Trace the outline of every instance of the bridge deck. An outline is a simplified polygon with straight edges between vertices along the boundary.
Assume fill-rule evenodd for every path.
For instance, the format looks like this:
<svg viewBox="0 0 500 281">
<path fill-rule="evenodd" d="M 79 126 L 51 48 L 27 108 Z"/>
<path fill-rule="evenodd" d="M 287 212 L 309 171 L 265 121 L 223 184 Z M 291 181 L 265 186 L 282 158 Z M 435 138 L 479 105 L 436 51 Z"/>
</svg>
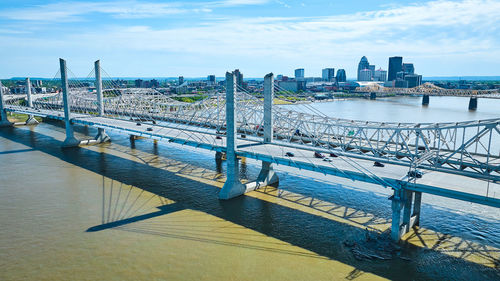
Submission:
<svg viewBox="0 0 500 281">
<path fill-rule="evenodd" d="M 261 139 L 250 137 L 238 140 L 238 155 L 245 157 L 266 161 L 298 168 L 365 182 L 382 185 L 386 187 L 402 188 L 485 205 L 500 207 L 500 184 L 489 183 L 489 189 L 486 181 L 442 172 L 424 171 L 424 176 L 415 182 L 408 182 L 407 178 L 408 168 L 396 165 L 387 165 L 383 167 L 373 167 L 373 161 L 358 159 L 354 160 L 346 157 L 331 157 L 325 154 L 332 161 L 330 162 L 314 157 L 314 147 L 306 146 L 285 147 L 278 144 L 280 143 L 266 144 L 261 143 Z M 205 149 L 225 152 L 225 136 L 218 140 L 215 129 L 203 128 L 182 124 L 161 122 L 162 124 L 143 123 L 139 125 L 134 121 L 121 120 L 80 114 L 72 114 L 72 123 L 114 130 L 128 134 L 163 140 Z M 33 110 L 22 107 L 8 106 L 6 110 L 61 120 L 65 117 L 63 111 L 54 111 L 41 109 Z M 293 152 L 295 157 L 286 157 L 285 152 Z"/>
</svg>

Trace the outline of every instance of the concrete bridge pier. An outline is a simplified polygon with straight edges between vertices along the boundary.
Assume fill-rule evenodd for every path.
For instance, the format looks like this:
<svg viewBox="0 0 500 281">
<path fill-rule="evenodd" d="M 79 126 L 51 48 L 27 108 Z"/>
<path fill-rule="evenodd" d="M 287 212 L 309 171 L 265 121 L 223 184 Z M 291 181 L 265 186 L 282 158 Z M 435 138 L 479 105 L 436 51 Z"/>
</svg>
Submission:
<svg viewBox="0 0 500 281">
<path fill-rule="evenodd" d="M 12 123 L 8 121 L 7 116 L 4 105 L 3 92 L 3 86 L 0 80 L 0 127 L 12 126 Z"/>
<path fill-rule="evenodd" d="M 415 192 L 408 190 L 400 189 L 398 190 L 394 190 L 394 195 L 390 198 L 392 201 L 392 215 L 391 238 L 393 241 L 398 242 L 402 236 L 409 232 L 412 227 L 419 225 L 420 218 L 421 198 L 421 192 Z"/>
<path fill-rule="evenodd" d="M 26 84 L 27 102 L 27 107 L 31 108 L 33 107 L 32 94 L 31 87 L 31 83 L 30 78 L 26 78 Z M 29 115 L 27 121 L 26 119 L 25 125 L 35 125 L 39 123 L 35 118 L 33 115 Z"/>
<path fill-rule="evenodd" d="M 370 95 L 370 100 L 376 100 L 377 94 L 376 92 L 371 92 Z"/>
<path fill-rule="evenodd" d="M 96 61 L 95 62 L 95 72 L 96 88 L 97 102 L 98 112 L 98 116 L 101 117 L 104 115 L 104 105 L 103 101 L 102 84 L 100 61 L 98 60 Z M 108 136 L 103 128 L 98 128 L 98 133 L 96 137 L 95 138 L 96 142 L 99 143 L 110 141 L 110 137 Z"/>
<path fill-rule="evenodd" d="M 477 97 L 471 97 L 469 103 L 468 109 L 471 110 L 476 110 L 478 105 L 478 102 Z"/>
<path fill-rule="evenodd" d="M 422 101 L 422 105 L 425 106 L 429 105 L 430 97 L 429 95 L 423 95 Z"/>
<path fill-rule="evenodd" d="M 79 145 L 81 142 L 74 137 L 74 130 L 73 125 L 71 122 L 71 115 L 69 102 L 68 98 L 69 92 L 67 72 L 66 62 L 64 59 L 60 59 L 60 67 L 63 97 L 64 117 L 66 134 L 66 138 L 62 146 L 65 147 L 74 147 Z"/>
<path fill-rule="evenodd" d="M 239 164 L 236 152 L 237 146 L 237 136 L 236 119 L 235 117 L 237 104 L 235 100 L 236 86 L 236 78 L 234 73 L 226 72 L 226 137 L 227 169 L 227 176 L 225 184 L 219 193 L 219 198 L 227 200 L 238 196 L 255 189 L 255 184 L 248 186 L 242 183 L 239 178 Z"/>
<path fill-rule="evenodd" d="M 274 97 L 274 80 L 273 73 L 268 73 L 264 78 L 264 140 L 265 143 L 271 143 L 273 139 L 273 132 L 274 124 L 273 120 L 272 109 Z M 262 161 L 262 167 L 259 175 L 257 179 L 257 188 L 261 186 L 273 185 L 277 185 L 279 183 L 279 179 L 277 175 L 273 169 L 272 163 L 264 161 Z"/>
</svg>

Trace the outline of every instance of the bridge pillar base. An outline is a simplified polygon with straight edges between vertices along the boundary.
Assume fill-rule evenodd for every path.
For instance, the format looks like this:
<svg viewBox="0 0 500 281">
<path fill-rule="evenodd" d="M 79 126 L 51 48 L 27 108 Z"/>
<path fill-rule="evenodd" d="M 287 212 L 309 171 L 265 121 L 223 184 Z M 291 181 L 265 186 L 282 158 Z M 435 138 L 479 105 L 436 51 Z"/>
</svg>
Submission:
<svg viewBox="0 0 500 281">
<path fill-rule="evenodd" d="M 376 100 L 377 94 L 375 92 L 371 92 L 370 95 L 370 100 Z"/>
<path fill-rule="evenodd" d="M 402 236 L 409 232 L 414 226 L 419 225 L 420 217 L 421 196 L 421 192 L 416 192 L 400 189 L 402 190 L 395 190 L 393 196 L 391 196 L 392 204 L 392 215 L 391 238 L 394 242 L 399 242 Z M 403 212 L 402 223 L 401 220 L 401 210 Z M 412 205 L 414 205 L 413 208 L 413 213 L 412 210 Z"/>
<path fill-rule="evenodd" d="M 77 139 L 74 137 L 67 137 L 64 142 L 63 141 L 62 147 L 66 148 L 69 147 L 75 147 L 79 146 L 81 142 Z"/>
<path fill-rule="evenodd" d="M 101 128 L 98 128 L 98 133 L 95 138 L 95 139 L 97 142 L 98 143 L 108 142 L 111 141 L 110 137 L 106 134 L 105 130 Z"/>
<path fill-rule="evenodd" d="M 223 153 L 219 151 L 217 151 L 215 155 L 215 158 L 216 162 L 224 160 L 223 159 Z"/>
<path fill-rule="evenodd" d="M 425 106 L 429 105 L 430 100 L 430 96 L 428 95 L 423 95 L 422 101 L 422 105 Z"/>
<path fill-rule="evenodd" d="M 223 187 L 219 193 L 219 199 L 226 200 L 242 195 L 247 192 L 255 190 L 257 186 L 257 182 L 250 182 L 245 184 L 240 181 L 239 176 L 239 162 L 235 154 L 233 159 L 228 159 L 227 164 L 227 178 L 225 183 Z"/>
<path fill-rule="evenodd" d="M 257 184 L 256 188 L 263 186 L 275 185 L 276 187 L 279 183 L 279 179 L 273 168 L 273 167 L 272 163 L 264 161 L 263 160 L 261 170 L 256 182 Z"/>
<path fill-rule="evenodd" d="M 33 115 L 29 115 L 27 121 L 26 119 L 25 125 L 36 125 L 40 123 L 35 119 L 35 117 Z"/>
<path fill-rule="evenodd" d="M 478 102 L 477 97 L 471 97 L 469 103 L 468 109 L 471 110 L 476 110 L 478 105 Z"/>
<path fill-rule="evenodd" d="M 0 109 L 0 127 L 8 127 L 13 125 L 13 123 L 12 123 L 8 120 L 7 115 L 5 111 L 6 110 Z M 2 87 L 1 84 L 0 82 L 0 87 Z"/>
</svg>

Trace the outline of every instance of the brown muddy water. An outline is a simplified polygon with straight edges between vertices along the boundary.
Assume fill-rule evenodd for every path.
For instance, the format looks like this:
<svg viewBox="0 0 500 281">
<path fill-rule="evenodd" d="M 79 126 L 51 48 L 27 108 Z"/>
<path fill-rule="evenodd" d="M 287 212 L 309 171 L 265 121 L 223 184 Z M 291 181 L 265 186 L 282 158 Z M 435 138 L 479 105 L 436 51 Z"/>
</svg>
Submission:
<svg viewBox="0 0 500 281">
<path fill-rule="evenodd" d="M 388 240 L 391 212 L 389 197 L 390 191 L 381 187 L 277 166 L 280 179 L 279 189 L 268 187 L 229 201 L 218 201 L 217 194 L 224 181 L 225 162 L 217 166 L 213 152 L 194 149 L 170 143 L 141 139 L 131 143 L 127 136 L 110 132 L 112 143 L 73 149 L 60 149 L 65 132 L 60 123 L 51 122 L 32 127 L 0 128 L 0 280 L 376 280 L 381 279 L 404 280 L 500 280 L 500 213 L 498 209 L 427 195 L 423 197 L 421 228 L 405 236 L 402 243 L 395 245 Z M 241 176 L 250 179 L 255 178 L 259 170 L 258 162 L 247 160 L 242 163 Z M 89 138 L 96 133 L 94 129 L 78 127 L 78 138 Z"/>
</svg>

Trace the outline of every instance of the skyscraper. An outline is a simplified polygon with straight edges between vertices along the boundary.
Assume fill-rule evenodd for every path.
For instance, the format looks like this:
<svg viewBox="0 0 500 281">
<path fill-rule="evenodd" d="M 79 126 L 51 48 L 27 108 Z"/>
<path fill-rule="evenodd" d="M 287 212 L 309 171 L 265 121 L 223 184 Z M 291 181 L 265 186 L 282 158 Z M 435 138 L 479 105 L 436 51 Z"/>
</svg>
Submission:
<svg viewBox="0 0 500 281">
<path fill-rule="evenodd" d="M 369 65 L 369 68 L 368 68 L 371 72 L 371 80 L 373 80 L 375 73 L 375 65 Z"/>
<path fill-rule="evenodd" d="M 183 76 L 179 76 L 178 81 L 179 79 L 179 85 L 182 85 L 184 82 L 184 77 Z"/>
<path fill-rule="evenodd" d="M 238 86 L 243 88 L 243 74 L 238 70 L 240 69 L 236 69 L 234 72 L 234 74 L 236 77 L 236 83 Z"/>
<path fill-rule="evenodd" d="M 402 71 L 402 57 L 397 56 L 395 57 L 391 57 L 389 58 L 388 77 L 388 81 L 391 81 L 396 80 L 398 71 L 399 72 Z"/>
<path fill-rule="evenodd" d="M 216 84 L 216 79 L 215 75 L 208 75 L 207 79 L 209 84 L 213 85 Z"/>
<path fill-rule="evenodd" d="M 334 79 L 335 75 L 335 69 L 333 68 L 326 68 L 322 70 L 322 79 L 325 81 L 332 81 Z"/>
<path fill-rule="evenodd" d="M 372 79 L 372 73 L 370 69 L 364 69 L 360 71 L 359 70 L 358 77 L 358 81 L 371 81 Z"/>
<path fill-rule="evenodd" d="M 295 79 L 298 80 L 304 80 L 305 74 L 305 72 L 303 68 L 300 68 L 295 70 Z"/>
<path fill-rule="evenodd" d="M 379 81 L 386 81 L 387 77 L 387 71 L 384 70 L 380 68 L 379 69 L 375 71 L 374 78 L 374 80 Z"/>
<path fill-rule="evenodd" d="M 415 71 L 413 63 L 403 63 L 402 70 L 408 74 L 415 74 Z"/>
<path fill-rule="evenodd" d="M 362 81 L 360 79 L 360 74 L 362 70 L 369 69 L 370 65 L 366 57 L 364 56 L 363 56 L 360 61 L 358 65 L 358 69 L 357 78 L 358 81 Z"/>
<path fill-rule="evenodd" d="M 336 78 L 337 82 L 346 82 L 346 73 L 344 69 L 338 69 L 337 72 L 337 74 Z"/>
</svg>

